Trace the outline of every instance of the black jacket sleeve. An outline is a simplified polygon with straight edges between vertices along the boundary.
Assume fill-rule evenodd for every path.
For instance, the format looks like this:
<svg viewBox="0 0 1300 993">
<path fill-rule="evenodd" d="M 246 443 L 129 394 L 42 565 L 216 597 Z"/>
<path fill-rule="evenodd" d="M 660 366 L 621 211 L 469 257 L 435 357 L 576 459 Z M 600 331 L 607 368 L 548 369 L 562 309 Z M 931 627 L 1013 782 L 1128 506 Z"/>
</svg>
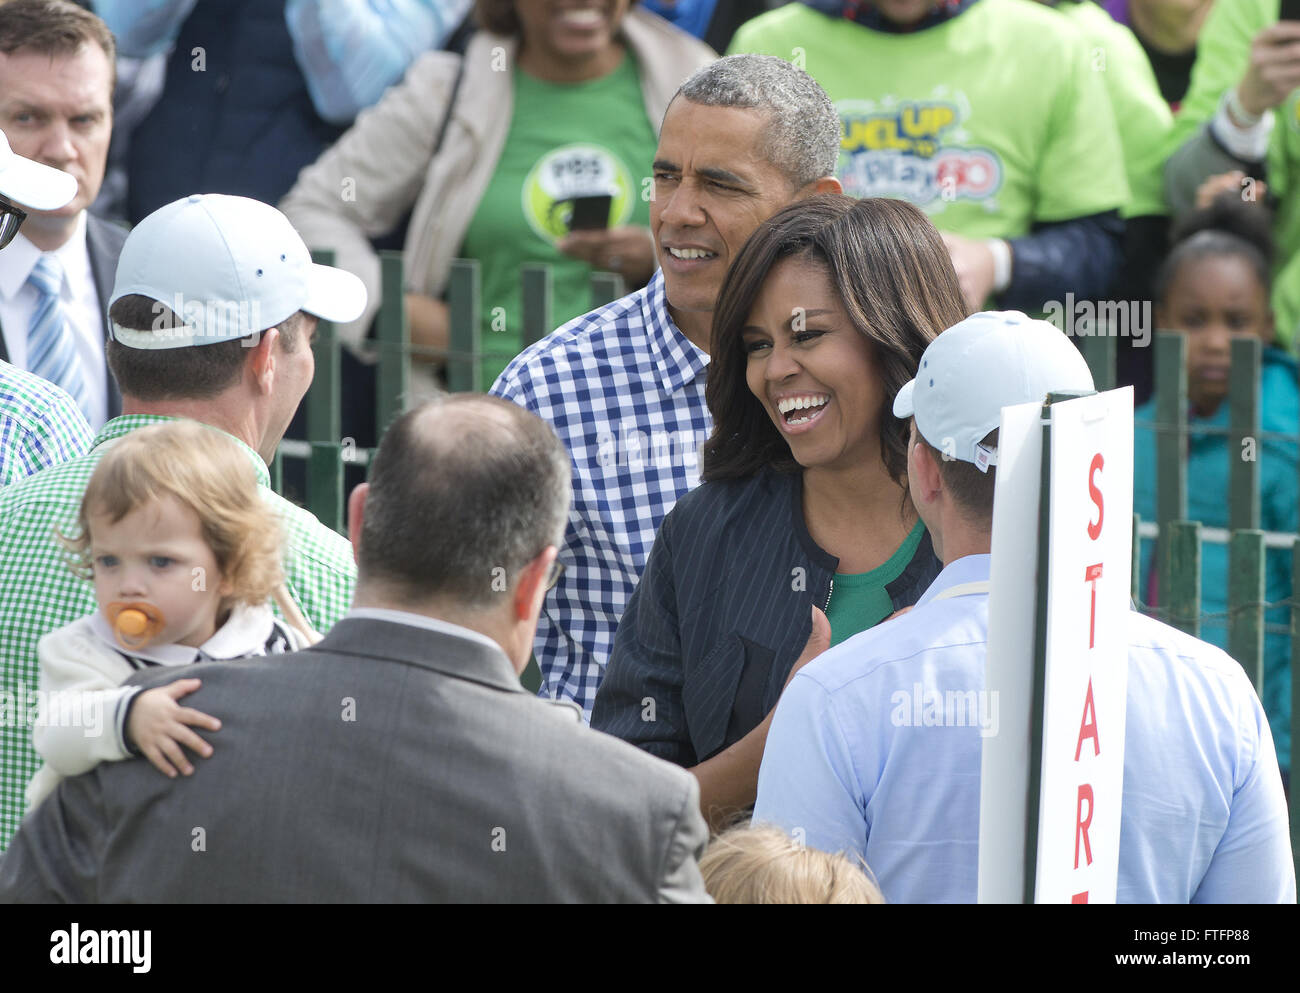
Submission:
<svg viewBox="0 0 1300 993">
<path fill-rule="evenodd" d="M 1036 224 L 1032 233 L 1024 237 L 1010 240 L 1013 261 L 1010 285 L 998 297 L 1000 307 L 1033 313 L 1042 311 L 1047 300 L 1063 301 L 1067 292 L 1072 292 L 1076 299 L 1105 299 L 1120 269 L 1123 249 L 1124 224 L 1116 210 L 1058 222 Z"/>
</svg>

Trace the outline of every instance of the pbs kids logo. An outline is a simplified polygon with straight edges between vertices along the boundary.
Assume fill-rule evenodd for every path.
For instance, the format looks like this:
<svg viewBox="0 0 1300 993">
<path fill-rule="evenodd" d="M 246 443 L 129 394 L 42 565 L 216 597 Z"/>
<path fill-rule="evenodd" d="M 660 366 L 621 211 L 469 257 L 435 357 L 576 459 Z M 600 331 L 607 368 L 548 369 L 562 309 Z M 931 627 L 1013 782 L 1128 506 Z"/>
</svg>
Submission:
<svg viewBox="0 0 1300 993">
<path fill-rule="evenodd" d="M 540 237 L 554 242 L 568 234 L 573 201 L 576 197 L 606 195 L 611 196 L 609 227 L 625 224 L 633 213 L 632 186 L 630 173 L 620 160 L 606 149 L 594 145 L 576 144 L 562 147 L 547 153 L 534 165 L 524 182 L 522 207 L 529 224 Z"/>
</svg>

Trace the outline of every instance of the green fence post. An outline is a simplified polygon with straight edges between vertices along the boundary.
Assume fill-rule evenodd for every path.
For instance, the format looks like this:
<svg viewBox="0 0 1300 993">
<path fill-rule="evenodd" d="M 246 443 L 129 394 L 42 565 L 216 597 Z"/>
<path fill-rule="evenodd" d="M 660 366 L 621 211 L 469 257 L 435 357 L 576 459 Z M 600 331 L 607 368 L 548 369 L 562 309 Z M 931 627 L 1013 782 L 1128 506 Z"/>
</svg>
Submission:
<svg viewBox="0 0 1300 993">
<path fill-rule="evenodd" d="M 312 441 L 310 445 L 308 481 L 308 508 L 320 521 L 340 534 L 344 534 L 344 517 L 343 484 L 344 480 L 343 447 L 338 441 Z"/>
<path fill-rule="evenodd" d="M 343 469 L 340 438 L 341 364 L 338 337 L 334 324 L 323 320 L 318 322 L 314 346 L 315 374 L 307 395 L 306 431 L 311 447 L 307 480 L 307 505 L 314 515 L 328 526 L 339 532 L 343 531 Z M 313 253 L 313 260 L 322 265 L 333 265 L 334 251 L 320 250 Z"/>
<path fill-rule="evenodd" d="M 1099 391 L 1114 389 L 1117 381 L 1116 369 L 1117 363 L 1117 340 L 1110 332 L 1109 326 L 1094 325 L 1093 335 L 1081 338 L 1081 350 L 1091 372 L 1095 387 Z"/>
<path fill-rule="evenodd" d="M 380 253 L 383 303 L 379 312 L 376 327 L 377 366 L 376 371 L 376 438 L 381 437 L 386 429 L 405 409 L 409 398 L 410 384 L 410 362 L 404 280 L 404 266 L 401 252 L 389 250 Z"/>
<path fill-rule="evenodd" d="M 481 325 L 480 321 L 481 301 L 481 282 L 479 261 L 470 259 L 458 259 L 451 262 L 448 289 L 451 352 L 447 362 L 447 381 L 450 392 L 480 391 L 481 370 L 480 351 Z"/>
<path fill-rule="evenodd" d="M 593 271 L 590 278 L 591 294 L 591 309 L 596 309 L 622 297 L 625 293 L 624 282 L 621 275 L 614 273 L 599 271 Z"/>
<path fill-rule="evenodd" d="M 1184 336 L 1177 333 L 1161 332 L 1156 335 L 1155 370 L 1156 425 L 1157 521 L 1159 532 L 1157 543 L 1157 570 L 1161 598 L 1171 585 L 1168 528 L 1172 522 L 1186 519 L 1186 455 L 1187 423 L 1185 357 L 1186 343 Z"/>
<path fill-rule="evenodd" d="M 1194 637 L 1199 637 L 1201 602 L 1201 525 L 1195 522 L 1178 521 L 1169 523 L 1168 532 L 1170 561 L 1168 594 L 1161 588 L 1160 599 L 1166 610 L 1166 622 Z"/>
<path fill-rule="evenodd" d="M 1264 534 L 1256 529 L 1231 532 L 1229 546 L 1228 653 L 1242 665 L 1255 687 L 1257 693 L 1261 691 L 1264 623 Z"/>
<path fill-rule="evenodd" d="M 1232 341 L 1228 398 L 1230 419 L 1229 450 L 1230 468 L 1230 485 L 1229 530 L 1257 529 L 1260 525 L 1259 476 L 1259 456 L 1261 341 L 1253 336 Z"/>
<path fill-rule="evenodd" d="M 521 284 L 523 315 L 523 345 L 526 347 L 540 340 L 554 330 L 552 322 L 553 296 L 553 280 L 550 266 L 543 263 L 526 263 L 521 268 Z"/>
</svg>

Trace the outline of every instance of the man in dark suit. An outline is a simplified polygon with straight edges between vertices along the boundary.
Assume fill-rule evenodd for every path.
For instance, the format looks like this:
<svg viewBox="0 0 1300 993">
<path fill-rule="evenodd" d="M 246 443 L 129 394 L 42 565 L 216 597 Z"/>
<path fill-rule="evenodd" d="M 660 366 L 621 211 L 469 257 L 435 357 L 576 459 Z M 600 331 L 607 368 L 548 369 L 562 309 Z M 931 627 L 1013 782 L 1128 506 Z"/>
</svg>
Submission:
<svg viewBox="0 0 1300 993">
<path fill-rule="evenodd" d="M 389 429 L 371 466 L 371 481 L 352 493 L 348 516 L 359 572 L 353 609 L 317 646 L 295 654 L 186 667 L 184 674 L 203 683 L 185 702 L 222 723 L 208 738 L 214 752 L 187 776 L 169 780 L 142 759 L 108 763 L 68 781 L 27 816 L 0 865 L 0 901 L 266 901 L 707 902 L 696 861 L 707 839 L 694 777 L 582 724 L 575 707 L 540 700 L 520 687 L 544 593 L 552 582 L 570 499 L 570 463 L 556 435 L 535 415 L 495 398 L 460 394 L 408 412 Z M 175 670 L 138 675 L 131 682 L 151 687 L 177 678 Z"/>
<path fill-rule="evenodd" d="M 59 385 L 73 396 L 95 431 L 121 412 L 121 397 L 105 362 L 104 343 L 108 337 L 106 310 L 125 231 L 87 213 L 103 180 L 112 127 L 115 46 L 111 33 L 97 16 L 66 0 L 11 0 L 0 5 L 0 125 L 16 153 L 72 174 L 77 180 L 77 194 L 67 206 L 53 211 L 31 211 L 19 235 L 0 258 L 0 358 Z"/>
</svg>

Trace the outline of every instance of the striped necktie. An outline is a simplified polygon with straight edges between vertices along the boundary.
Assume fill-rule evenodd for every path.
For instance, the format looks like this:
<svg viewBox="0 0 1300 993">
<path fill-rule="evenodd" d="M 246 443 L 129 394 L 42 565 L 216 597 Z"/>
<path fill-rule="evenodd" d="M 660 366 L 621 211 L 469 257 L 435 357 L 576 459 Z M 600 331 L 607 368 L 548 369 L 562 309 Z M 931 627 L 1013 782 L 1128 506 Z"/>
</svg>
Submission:
<svg viewBox="0 0 1300 993">
<path fill-rule="evenodd" d="M 28 280 L 38 292 L 38 300 L 28 336 L 28 370 L 60 387 L 71 395 L 83 412 L 90 416 L 87 407 L 88 390 L 77 352 L 72 329 L 68 324 L 60 296 L 63 274 L 62 268 L 56 256 L 43 252 Z"/>
</svg>

